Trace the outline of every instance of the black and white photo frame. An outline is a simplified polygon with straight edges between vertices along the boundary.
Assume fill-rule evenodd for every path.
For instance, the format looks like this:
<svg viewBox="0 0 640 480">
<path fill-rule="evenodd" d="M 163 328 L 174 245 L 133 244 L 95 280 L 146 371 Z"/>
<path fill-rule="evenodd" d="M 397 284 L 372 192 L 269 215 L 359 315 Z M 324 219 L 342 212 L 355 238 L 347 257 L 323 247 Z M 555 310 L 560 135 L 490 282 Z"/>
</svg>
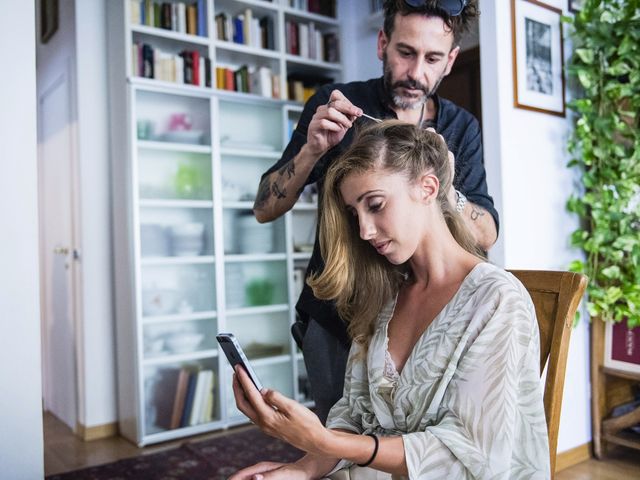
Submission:
<svg viewBox="0 0 640 480">
<path fill-rule="evenodd" d="M 561 10 L 536 0 L 512 0 L 512 41 L 514 96 L 514 107 L 565 117 L 565 90 Z"/>
<path fill-rule="evenodd" d="M 572 13 L 576 13 L 580 11 L 582 7 L 584 0 L 568 0 L 568 10 Z"/>
</svg>

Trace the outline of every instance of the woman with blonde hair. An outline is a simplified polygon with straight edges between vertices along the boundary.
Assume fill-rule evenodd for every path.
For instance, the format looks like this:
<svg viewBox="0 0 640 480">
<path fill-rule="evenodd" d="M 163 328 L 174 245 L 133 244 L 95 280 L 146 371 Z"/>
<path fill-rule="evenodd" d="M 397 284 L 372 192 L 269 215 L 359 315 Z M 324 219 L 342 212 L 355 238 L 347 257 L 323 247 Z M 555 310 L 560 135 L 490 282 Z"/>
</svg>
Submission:
<svg viewBox="0 0 640 480">
<path fill-rule="evenodd" d="M 326 179 L 319 233 L 326 269 L 308 282 L 318 298 L 335 300 L 340 316 L 347 321 L 353 342 L 348 361 L 343 397 L 333 406 L 325 428 L 311 411 L 273 390 L 257 391 L 242 368 L 236 370 L 234 385 L 237 407 L 268 434 L 283 439 L 308 453 L 294 464 L 263 462 L 236 473 L 231 479 L 400 478 L 422 479 L 495 478 L 549 478 L 549 451 L 539 375 L 539 340 L 534 308 L 526 290 L 512 275 L 484 261 L 449 200 L 452 175 L 447 147 L 439 135 L 399 121 L 386 121 L 361 130 L 350 148 L 330 167 Z"/>
</svg>

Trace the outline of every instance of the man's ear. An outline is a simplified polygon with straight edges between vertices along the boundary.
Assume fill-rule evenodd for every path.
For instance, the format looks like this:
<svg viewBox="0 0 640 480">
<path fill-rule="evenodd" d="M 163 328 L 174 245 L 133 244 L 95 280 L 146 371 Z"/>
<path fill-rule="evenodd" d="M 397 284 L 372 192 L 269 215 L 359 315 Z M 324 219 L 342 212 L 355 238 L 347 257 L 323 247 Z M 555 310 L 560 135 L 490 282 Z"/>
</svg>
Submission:
<svg viewBox="0 0 640 480">
<path fill-rule="evenodd" d="M 460 48 L 461 47 L 457 46 L 451 50 L 448 55 L 447 64 L 444 75 L 446 75 L 445 76 L 449 74 L 451 70 L 460 51 Z"/>
<path fill-rule="evenodd" d="M 426 204 L 430 203 L 436 199 L 440 188 L 439 180 L 433 172 L 422 174 L 419 180 L 419 184 L 421 199 Z"/>
<path fill-rule="evenodd" d="M 377 55 L 379 59 L 379 60 L 383 60 L 384 52 L 386 48 L 389 43 L 389 41 L 386 35 L 382 29 L 380 29 L 378 33 L 377 48 Z"/>
</svg>

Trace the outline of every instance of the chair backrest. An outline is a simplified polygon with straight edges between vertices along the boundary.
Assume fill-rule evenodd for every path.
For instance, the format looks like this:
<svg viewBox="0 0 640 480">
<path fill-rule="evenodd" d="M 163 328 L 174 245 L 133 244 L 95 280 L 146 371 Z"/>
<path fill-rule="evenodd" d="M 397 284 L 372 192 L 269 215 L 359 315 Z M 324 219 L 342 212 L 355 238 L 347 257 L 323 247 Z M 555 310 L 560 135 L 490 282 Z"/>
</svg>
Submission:
<svg viewBox="0 0 640 480">
<path fill-rule="evenodd" d="M 548 361 L 544 393 L 544 407 L 548 430 L 551 461 L 551 474 L 553 479 L 555 469 L 557 441 L 570 336 L 576 311 L 588 282 L 587 276 L 575 273 L 558 271 L 511 270 L 510 272 L 517 277 L 529 292 L 535 307 L 540 336 L 540 368 L 541 374 Z"/>
</svg>

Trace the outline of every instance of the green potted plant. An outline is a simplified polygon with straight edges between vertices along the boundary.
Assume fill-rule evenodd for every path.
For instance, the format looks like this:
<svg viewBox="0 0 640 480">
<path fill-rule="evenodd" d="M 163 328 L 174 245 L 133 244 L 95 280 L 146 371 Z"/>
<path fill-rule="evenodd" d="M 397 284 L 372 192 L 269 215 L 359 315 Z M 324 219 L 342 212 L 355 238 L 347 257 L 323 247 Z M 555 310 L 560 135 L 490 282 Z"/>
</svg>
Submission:
<svg viewBox="0 0 640 480">
<path fill-rule="evenodd" d="M 570 166 L 579 170 L 582 179 L 580 191 L 570 197 L 567 208 L 579 216 L 581 225 L 572 235 L 572 244 L 585 252 L 585 259 L 573 261 L 571 270 L 586 274 L 590 280 L 587 290 L 589 315 L 610 322 L 627 322 L 629 329 L 640 325 L 640 130 L 639 126 L 640 96 L 640 0 L 585 0 L 574 18 L 564 18 L 570 24 L 573 54 L 568 70 L 569 78 L 577 83 L 578 91 L 568 106 L 575 112 L 575 128 L 569 141 L 569 150 L 572 155 Z"/>
</svg>

